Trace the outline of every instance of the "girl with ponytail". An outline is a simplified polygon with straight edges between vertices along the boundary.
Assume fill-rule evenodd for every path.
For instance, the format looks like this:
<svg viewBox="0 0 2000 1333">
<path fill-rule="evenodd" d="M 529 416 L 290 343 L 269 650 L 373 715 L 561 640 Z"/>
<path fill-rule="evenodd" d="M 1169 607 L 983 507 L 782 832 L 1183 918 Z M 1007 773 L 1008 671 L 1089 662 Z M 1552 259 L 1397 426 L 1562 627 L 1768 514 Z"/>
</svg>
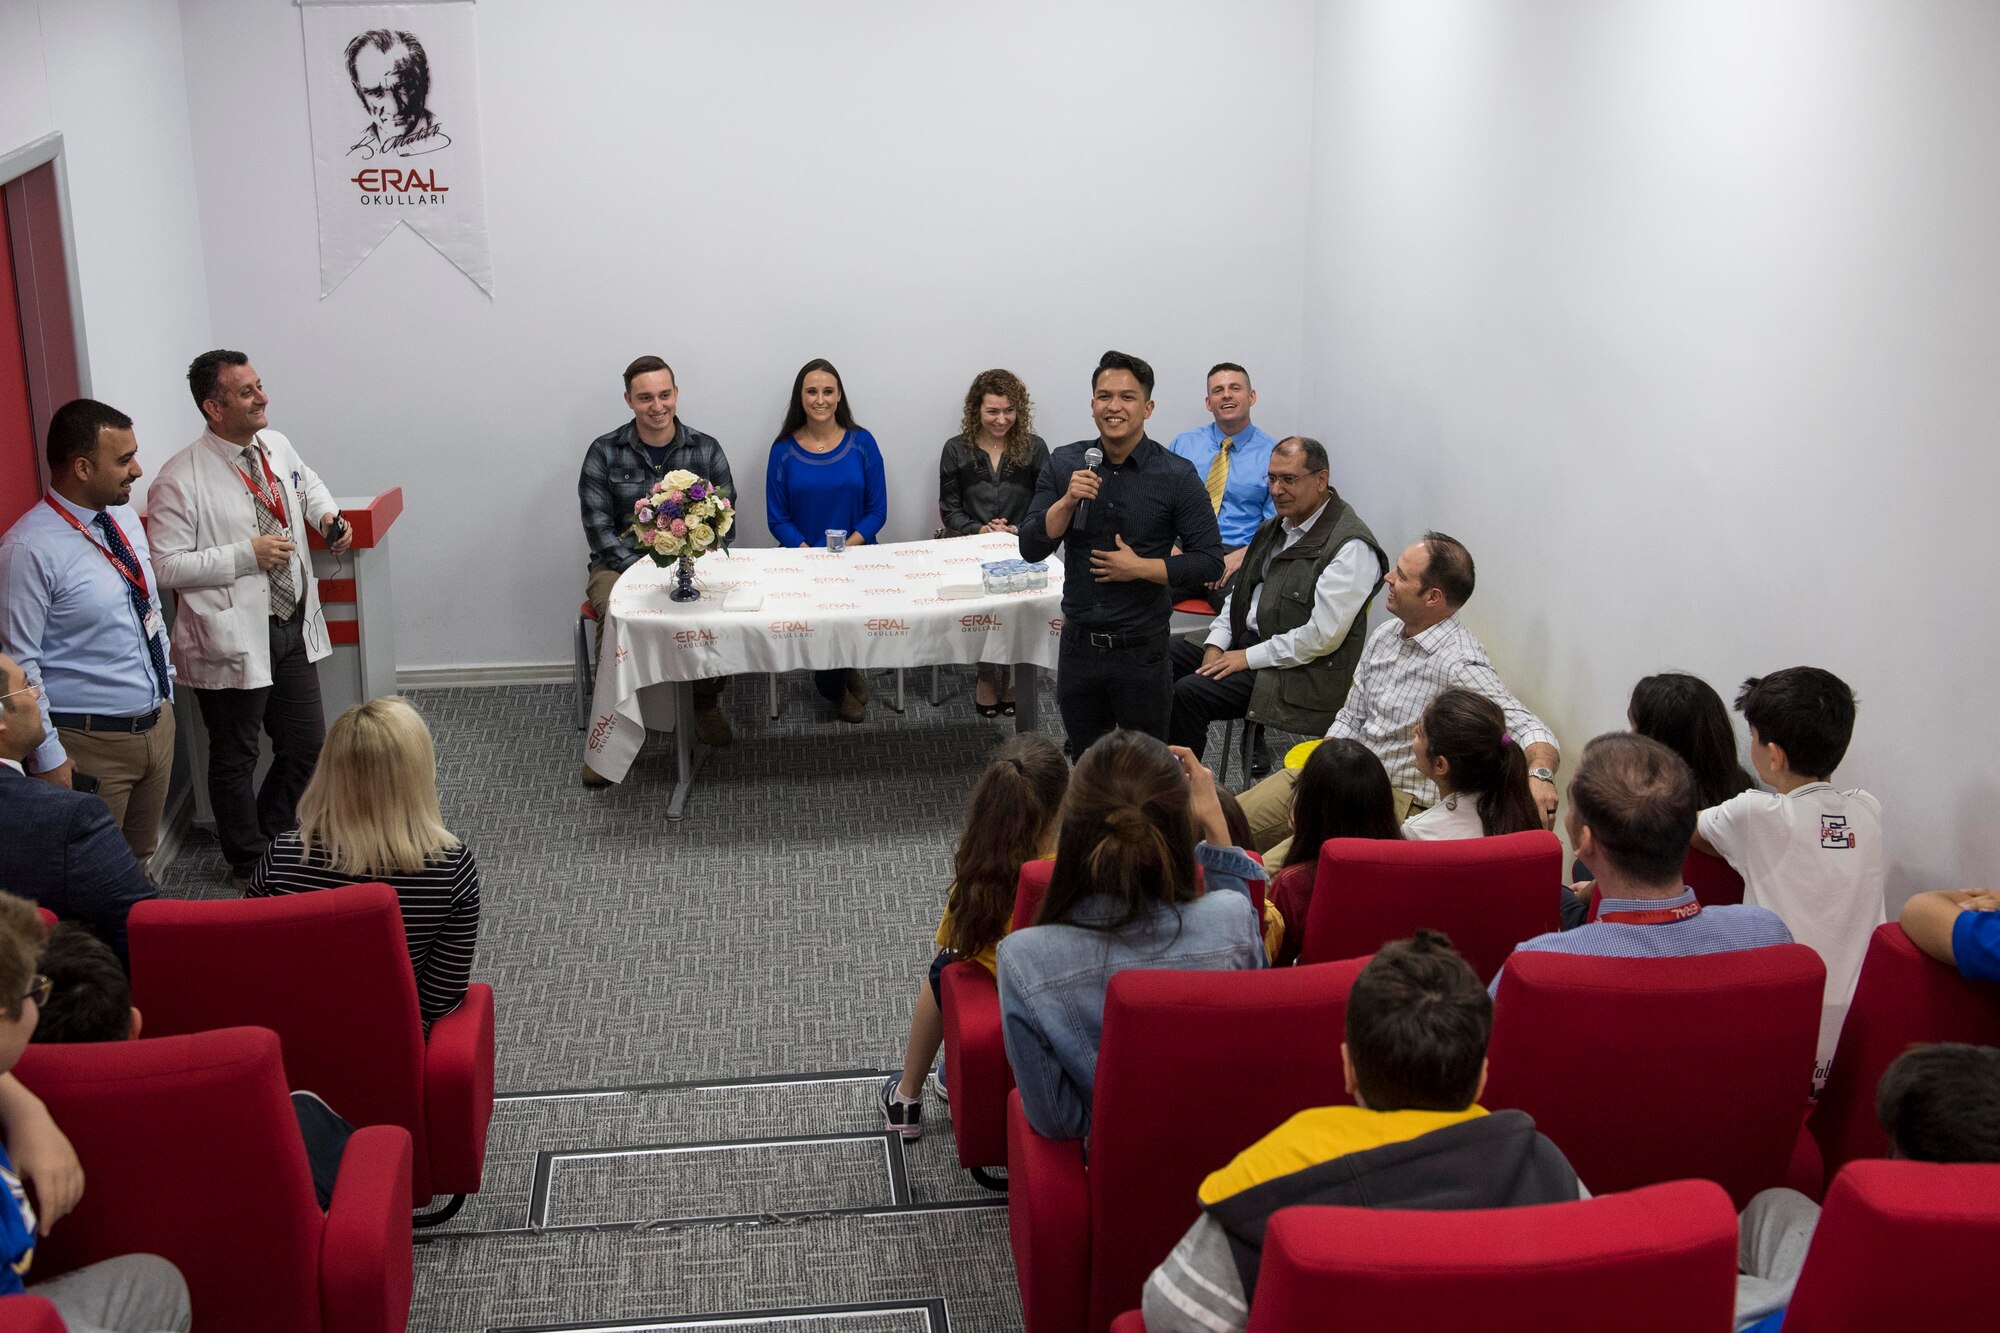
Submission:
<svg viewBox="0 0 2000 1333">
<path fill-rule="evenodd" d="M 1506 729 L 1503 710 L 1486 696 L 1458 687 L 1443 690 L 1429 705 L 1415 729 L 1413 743 L 1416 766 L 1438 786 L 1440 802 L 1403 822 L 1403 837 L 1416 840 L 1443 840 L 1499 835 L 1541 829 L 1543 821 L 1530 788 L 1525 750 Z"/>
<path fill-rule="evenodd" d="M 919 990 L 911 1020 L 901 1076 L 891 1076 L 879 1092 L 887 1129 L 909 1140 L 921 1137 L 922 1086 L 943 1041 L 940 973 L 947 964 L 971 959 L 994 972 L 996 944 L 1009 931 L 1020 868 L 1024 862 L 1053 856 L 1056 821 L 1069 780 L 1069 766 L 1056 742 L 1032 732 L 1011 737 L 996 749 L 968 797 L 964 827 L 954 855 L 954 877 L 935 939 L 938 951 Z"/>
<path fill-rule="evenodd" d="M 1033 926 L 1006 937 L 998 948 L 998 980 L 1006 1050 L 1030 1124 L 1045 1138 L 1073 1139 L 1087 1136 L 1105 990 L 1111 976 L 1128 968 L 1247 969 L 1264 966 L 1265 953 L 1247 881 L 1264 878 L 1263 867 L 1232 844 L 1211 775 L 1186 748 L 1168 748 L 1147 734 L 1119 729 L 1099 739 L 1079 759 L 1063 804 L 1051 881 Z"/>
</svg>

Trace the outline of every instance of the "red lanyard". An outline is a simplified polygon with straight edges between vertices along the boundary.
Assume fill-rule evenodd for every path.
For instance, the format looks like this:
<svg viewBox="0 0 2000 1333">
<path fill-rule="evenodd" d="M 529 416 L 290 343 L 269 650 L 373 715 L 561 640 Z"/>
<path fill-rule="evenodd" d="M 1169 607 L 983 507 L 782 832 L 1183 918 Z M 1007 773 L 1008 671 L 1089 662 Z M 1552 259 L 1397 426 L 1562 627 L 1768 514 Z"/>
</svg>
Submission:
<svg viewBox="0 0 2000 1333">
<path fill-rule="evenodd" d="M 258 456 L 265 477 L 269 485 L 268 492 L 257 484 L 249 475 L 240 469 L 233 469 L 253 496 L 271 513 L 281 526 L 289 527 L 283 500 L 283 493 L 277 479 L 270 469 L 268 458 L 258 449 Z"/>
<path fill-rule="evenodd" d="M 1602 922 L 1639 925 L 1667 924 L 1689 920 L 1700 914 L 1702 907 L 1698 901 L 1670 908 L 1607 912 L 1601 912 L 1597 919 Z"/>
<path fill-rule="evenodd" d="M 125 549 L 135 552 L 135 564 L 130 567 L 110 549 L 91 536 L 86 526 L 46 494 L 43 499 L 47 505 L 88 540 L 143 597 L 150 601 L 150 592 L 143 568 L 136 565 L 136 552 L 114 519 L 104 514 L 105 520 L 117 534 Z"/>
</svg>

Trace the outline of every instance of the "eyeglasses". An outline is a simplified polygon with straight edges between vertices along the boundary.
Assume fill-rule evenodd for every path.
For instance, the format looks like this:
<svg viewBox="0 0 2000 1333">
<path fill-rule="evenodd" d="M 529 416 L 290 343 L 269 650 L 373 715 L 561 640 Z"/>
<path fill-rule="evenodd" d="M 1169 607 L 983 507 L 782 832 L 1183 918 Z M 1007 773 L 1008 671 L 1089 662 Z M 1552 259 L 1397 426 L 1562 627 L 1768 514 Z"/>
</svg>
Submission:
<svg viewBox="0 0 2000 1333">
<path fill-rule="evenodd" d="M 0 694 L 0 704 L 17 695 L 27 693 L 35 693 L 39 698 L 39 687 L 32 683 L 17 690 Z"/>
<path fill-rule="evenodd" d="M 33 977 L 30 989 L 21 999 L 33 999 L 38 1007 L 46 1005 L 53 988 L 53 980 L 47 976 L 38 974 Z"/>
<path fill-rule="evenodd" d="M 1288 488 L 1297 485 L 1311 477 L 1319 474 L 1313 472 L 1294 474 L 1273 473 L 1268 473 L 1265 479 L 1267 486 Z"/>
</svg>

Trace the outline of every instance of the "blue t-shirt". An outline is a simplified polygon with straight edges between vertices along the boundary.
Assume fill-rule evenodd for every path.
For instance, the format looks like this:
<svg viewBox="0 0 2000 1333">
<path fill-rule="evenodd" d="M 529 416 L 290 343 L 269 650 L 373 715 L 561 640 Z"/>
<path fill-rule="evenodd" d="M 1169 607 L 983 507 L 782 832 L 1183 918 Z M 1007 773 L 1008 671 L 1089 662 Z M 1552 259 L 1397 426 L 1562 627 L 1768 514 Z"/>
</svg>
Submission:
<svg viewBox="0 0 2000 1333">
<path fill-rule="evenodd" d="M 25 1289 L 25 1278 L 33 1259 L 36 1241 L 37 1219 L 23 1186 L 4 1147 L 0 1147 L 0 1187 L 4 1188 L 7 1198 L 0 1201 L 0 1296 L 19 1294 Z"/>
<path fill-rule="evenodd" d="M 859 533 L 870 543 L 876 542 L 887 516 L 886 482 L 883 461 L 876 442 L 867 430 L 850 429 L 837 447 L 825 454 L 813 454 L 788 436 L 772 444 L 765 478 L 768 527 L 781 547 L 825 547 L 828 529 Z"/>
<path fill-rule="evenodd" d="M 2000 983 L 2000 911 L 1979 911 L 1967 910 L 1959 913 L 1953 924 L 1953 954 L 1961 973 L 1969 979 Z"/>
</svg>

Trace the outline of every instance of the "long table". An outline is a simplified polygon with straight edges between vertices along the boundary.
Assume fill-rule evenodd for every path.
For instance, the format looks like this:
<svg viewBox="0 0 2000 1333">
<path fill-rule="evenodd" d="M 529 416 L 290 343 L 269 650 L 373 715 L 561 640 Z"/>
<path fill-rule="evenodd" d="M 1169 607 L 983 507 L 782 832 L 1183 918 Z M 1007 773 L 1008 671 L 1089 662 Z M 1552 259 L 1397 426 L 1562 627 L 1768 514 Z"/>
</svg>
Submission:
<svg viewBox="0 0 2000 1333">
<path fill-rule="evenodd" d="M 603 777 L 622 782 L 640 751 L 649 724 L 674 732 L 678 777 L 665 814 L 681 819 L 699 762 L 692 735 L 692 682 L 699 678 L 810 669 L 915 667 L 943 663 L 1004 663 L 1018 666 L 1016 730 L 1032 731 L 1037 722 L 1037 667 L 1054 667 L 1060 642 L 1063 566 L 1051 561 L 1047 589 L 950 599 L 937 595 L 941 584 L 977 582 L 983 562 L 1019 558 L 1017 538 L 1006 533 L 851 548 L 845 551 L 767 548 L 711 554 L 697 562 L 696 585 L 703 595 L 694 602 L 671 601 L 677 571 L 642 560 L 626 570 L 611 593 L 583 759 Z M 733 590 L 761 589 L 763 604 L 755 611 L 725 611 L 722 600 Z M 670 713 L 652 702 L 662 684 L 672 684 Z"/>
</svg>

